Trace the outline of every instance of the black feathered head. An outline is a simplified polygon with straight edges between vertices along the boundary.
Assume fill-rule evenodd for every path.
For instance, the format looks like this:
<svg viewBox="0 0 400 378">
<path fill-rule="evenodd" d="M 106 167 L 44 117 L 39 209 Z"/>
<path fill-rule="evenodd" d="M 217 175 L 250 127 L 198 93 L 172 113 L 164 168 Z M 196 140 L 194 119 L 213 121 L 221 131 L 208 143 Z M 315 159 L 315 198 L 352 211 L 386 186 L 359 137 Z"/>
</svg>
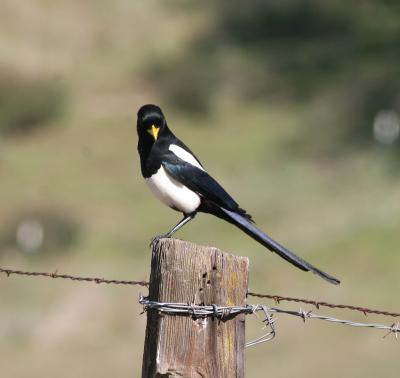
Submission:
<svg viewBox="0 0 400 378">
<path fill-rule="evenodd" d="M 137 117 L 137 130 L 139 138 L 149 139 L 148 138 L 150 135 L 153 140 L 153 144 L 157 139 L 159 134 L 166 126 L 166 121 L 164 116 L 161 110 L 158 106 L 152 104 L 148 104 L 141 107 L 138 112 Z"/>
</svg>

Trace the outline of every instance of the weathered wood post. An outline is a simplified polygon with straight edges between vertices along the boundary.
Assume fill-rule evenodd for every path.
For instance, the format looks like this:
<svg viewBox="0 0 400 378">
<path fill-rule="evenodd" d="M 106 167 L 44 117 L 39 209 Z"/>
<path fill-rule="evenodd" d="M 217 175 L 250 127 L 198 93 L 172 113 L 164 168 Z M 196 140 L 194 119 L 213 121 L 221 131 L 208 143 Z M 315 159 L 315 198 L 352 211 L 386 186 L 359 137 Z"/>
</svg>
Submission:
<svg viewBox="0 0 400 378">
<path fill-rule="evenodd" d="M 165 377 L 244 378 L 245 315 L 241 314 L 226 320 L 218 320 L 211 317 L 196 319 L 188 315 L 163 315 L 154 310 L 148 310 L 146 334 L 143 361 L 142 378 Z M 215 248 L 201 246 L 175 239 L 162 239 L 153 245 L 149 294 L 149 299 L 153 301 L 187 303 L 206 305 L 214 304 L 224 306 L 245 305 L 248 282 L 248 259 L 225 253 Z"/>
</svg>

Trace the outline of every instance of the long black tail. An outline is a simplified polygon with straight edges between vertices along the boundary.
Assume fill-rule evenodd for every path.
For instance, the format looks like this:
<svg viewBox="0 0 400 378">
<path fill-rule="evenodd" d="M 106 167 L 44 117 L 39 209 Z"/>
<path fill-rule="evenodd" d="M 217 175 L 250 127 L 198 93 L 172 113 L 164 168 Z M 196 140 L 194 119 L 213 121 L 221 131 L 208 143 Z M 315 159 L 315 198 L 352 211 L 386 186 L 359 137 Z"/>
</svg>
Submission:
<svg viewBox="0 0 400 378">
<path fill-rule="evenodd" d="M 236 212 L 230 211 L 220 207 L 219 210 L 223 212 L 218 214 L 214 214 L 220 217 L 235 225 L 251 237 L 270 250 L 274 252 L 295 266 L 305 271 L 311 271 L 329 282 L 336 285 L 340 283 L 340 281 L 334 277 L 322 271 L 310 264 L 287 249 L 278 243 L 254 225 L 249 218 Z"/>
</svg>

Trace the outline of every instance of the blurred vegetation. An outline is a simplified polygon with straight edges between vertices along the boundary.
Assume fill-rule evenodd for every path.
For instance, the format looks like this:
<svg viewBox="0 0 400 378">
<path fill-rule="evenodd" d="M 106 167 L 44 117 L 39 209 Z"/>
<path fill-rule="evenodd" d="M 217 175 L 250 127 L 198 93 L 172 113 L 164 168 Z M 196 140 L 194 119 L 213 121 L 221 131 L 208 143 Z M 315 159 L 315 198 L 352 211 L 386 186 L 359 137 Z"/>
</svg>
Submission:
<svg viewBox="0 0 400 378">
<path fill-rule="evenodd" d="M 373 138 L 371 130 L 374 115 L 381 110 L 392 109 L 400 113 L 400 21 L 400 3 L 393 1 L 371 1 L 355 2 L 303 0 L 275 0 L 271 1 L 253 0 L 244 4 L 238 0 L 214 2 L 207 3 L 213 20 L 194 37 L 191 44 L 182 55 L 171 61 L 158 61 L 152 68 L 149 75 L 163 92 L 166 101 L 182 110 L 202 112 L 208 109 L 215 99 L 215 92 L 228 89 L 245 104 L 253 101 L 289 102 L 308 102 L 317 101 L 316 107 L 320 107 L 319 97 L 325 97 L 326 117 L 310 120 L 297 144 L 303 144 L 310 133 L 321 139 L 317 152 L 334 145 L 338 152 L 345 148 L 372 146 Z"/>
<path fill-rule="evenodd" d="M 26 133 L 41 127 L 46 126 L 52 121 L 59 117 L 64 109 L 66 98 L 65 92 L 59 83 L 49 79 L 43 78 L 26 77 L 12 70 L 0 66 L 0 133 L 4 135 L 26 135 Z"/>
<path fill-rule="evenodd" d="M 57 253 L 61 253 L 76 245 L 79 237 L 79 225 L 63 212 L 55 210 L 45 209 L 40 209 L 35 211 L 25 211 L 18 214 L 3 225 L 0 231 L 0 250 L 7 251 L 18 251 L 26 253 L 29 256 L 42 258 L 54 256 Z"/>
</svg>

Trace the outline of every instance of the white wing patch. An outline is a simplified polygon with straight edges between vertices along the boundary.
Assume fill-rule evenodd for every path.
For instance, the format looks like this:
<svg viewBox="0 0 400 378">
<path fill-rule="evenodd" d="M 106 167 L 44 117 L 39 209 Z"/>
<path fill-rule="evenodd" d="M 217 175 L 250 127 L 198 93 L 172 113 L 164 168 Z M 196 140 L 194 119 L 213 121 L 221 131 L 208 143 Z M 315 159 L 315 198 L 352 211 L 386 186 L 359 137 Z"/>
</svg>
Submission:
<svg viewBox="0 0 400 378">
<path fill-rule="evenodd" d="M 177 157 L 186 162 L 204 171 L 204 169 L 193 155 L 188 152 L 184 149 L 174 144 L 169 145 L 169 150 L 174 153 Z"/>
</svg>

